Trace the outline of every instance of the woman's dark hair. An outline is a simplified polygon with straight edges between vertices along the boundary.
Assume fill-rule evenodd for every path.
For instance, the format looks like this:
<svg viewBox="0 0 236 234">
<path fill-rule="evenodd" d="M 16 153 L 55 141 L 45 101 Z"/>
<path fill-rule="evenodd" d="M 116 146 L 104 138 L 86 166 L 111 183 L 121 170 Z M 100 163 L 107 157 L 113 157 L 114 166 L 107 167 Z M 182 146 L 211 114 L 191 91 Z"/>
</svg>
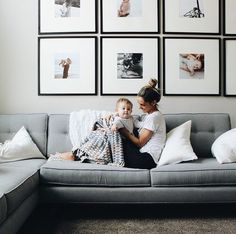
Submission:
<svg viewBox="0 0 236 234">
<path fill-rule="evenodd" d="M 145 86 L 141 88 L 142 89 L 138 92 L 137 96 L 140 97 L 142 97 L 145 102 L 149 102 L 150 103 L 154 101 L 159 102 L 161 98 L 161 96 L 157 88 L 156 87 L 158 81 L 156 80 L 158 79 L 150 79 L 148 83 L 149 84 Z"/>
</svg>

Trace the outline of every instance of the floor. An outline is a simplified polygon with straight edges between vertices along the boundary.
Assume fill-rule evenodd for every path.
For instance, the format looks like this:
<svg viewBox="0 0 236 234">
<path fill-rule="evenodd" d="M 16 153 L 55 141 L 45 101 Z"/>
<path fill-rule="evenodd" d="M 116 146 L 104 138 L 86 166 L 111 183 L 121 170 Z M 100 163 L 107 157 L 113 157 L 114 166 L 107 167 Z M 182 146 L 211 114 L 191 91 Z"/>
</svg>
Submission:
<svg viewBox="0 0 236 234">
<path fill-rule="evenodd" d="M 75 234 L 80 233 L 84 234 L 89 233 L 99 234 L 108 233 L 114 234 L 133 233 L 182 233 L 212 233 L 216 234 L 221 233 L 236 233 L 236 205 L 226 204 L 198 205 L 187 205 L 182 204 L 178 205 L 67 205 L 61 206 L 45 205 L 37 208 L 25 223 L 18 234 Z"/>
</svg>

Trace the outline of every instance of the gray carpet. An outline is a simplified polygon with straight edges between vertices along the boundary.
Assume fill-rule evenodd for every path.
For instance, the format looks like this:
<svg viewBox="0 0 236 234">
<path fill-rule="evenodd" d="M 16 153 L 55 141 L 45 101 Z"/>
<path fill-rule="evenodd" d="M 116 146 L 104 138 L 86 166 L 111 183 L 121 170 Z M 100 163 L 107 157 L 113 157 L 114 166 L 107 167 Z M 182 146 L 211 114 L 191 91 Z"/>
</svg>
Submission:
<svg viewBox="0 0 236 234">
<path fill-rule="evenodd" d="M 137 206 L 133 205 L 96 205 L 50 206 L 45 205 L 38 208 L 34 212 L 25 223 L 18 234 L 101 234 L 107 233 L 115 234 L 148 233 L 164 233 L 168 234 L 175 233 L 185 233 L 193 234 L 197 233 L 232 234 L 236 233 L 236 205 L 185 205 L 141 205 Z"/>
</svg>

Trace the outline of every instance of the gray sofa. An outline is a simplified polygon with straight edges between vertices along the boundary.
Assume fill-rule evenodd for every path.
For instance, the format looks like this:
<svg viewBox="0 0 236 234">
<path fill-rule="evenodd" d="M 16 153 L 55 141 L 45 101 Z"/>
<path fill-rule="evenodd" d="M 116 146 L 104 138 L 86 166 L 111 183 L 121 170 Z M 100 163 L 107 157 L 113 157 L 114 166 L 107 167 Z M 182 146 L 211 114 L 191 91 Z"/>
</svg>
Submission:
<svg viewBox="0 0 236 234">
<path fill-rule="evenodd" d="M 42 159 L 31 159 L 27 160 L 4 163 L 0 163 L 0 234 L 8 234 L 15 233 L 22 225 L 38 203 L 39 199 L 39 168 L 47 161 Z M 3 142 L 8 139 L 11 139 L 16 132 L 24 125 L 42 153 L 46 156 L 47 138 L 47 134 L 48 114 L 35 114 L 31 115 L 27 114 L 19 114 L 17 115 L 0 115 L 0 142 Z"/>
<path fill-rule="evenodd" d="M 124 203 L 132 204 L 139 203 L 147 204 L 170 203 L 230 203 L 236 202 L 236 163 L 226 164 L 219 164 L 211 153 L 211 145 L 217 137 L 231 128 L 229 114 L 220 114 L 199 113 L 195 114 L 166 114 L 167 131 L 189 120 L 192 120 L 191 141 L 193 148 L 199 159 L 194 161 L 158 167 L 151 170 L 114 167 L 104 165 L 82 164 L 76 161 L 50 161 L 39 159 L 24 160 L 10 163 L 0 163 L 0 233 L 14 233 L 26 219 L 39 201 L 45 203 Z M 20 127 L 24 125 L 43 154 L 47 155 L 51 153 L 69 151 L 72 147 L 69 136 L 69 114 L 63 114 L 49 115 L 45 114 L 19 115 L 0 115 L 0 142 L 10 138 Z"/>
</svg>

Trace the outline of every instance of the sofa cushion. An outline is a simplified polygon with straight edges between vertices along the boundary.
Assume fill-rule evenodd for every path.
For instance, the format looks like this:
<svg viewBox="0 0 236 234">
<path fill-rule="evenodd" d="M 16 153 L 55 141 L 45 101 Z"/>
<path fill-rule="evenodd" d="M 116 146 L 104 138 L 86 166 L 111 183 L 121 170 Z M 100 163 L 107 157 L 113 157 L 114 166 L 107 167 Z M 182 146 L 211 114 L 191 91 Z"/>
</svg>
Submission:
<svg viewBox="0 0 236 234">
<path fill-rule="evenodd" d="M 235 142 L 236 136 L 236 128 L 235 128 L 228 131 L 217 138 L 212 145 L 212 146 L 211 150 L 214 157 L 216 157 L 217 161 L 220 163 L 229 163 L 236 162 L 236 146 Z"/>
<path fill-rule="evenodd" d="M 7 206 L 6 199 L 3 193 L 0 192 L 0 224 L 6 219 L 7 215 Z"/>
<path fill-rule="evenodd" d="M 26 159 L 39 158 L 45 158 L 39 150 L 35 143 L 32 140 L 32 139 L 27 131 L 23 125 L 22 128 L 17 132 L 13 138 L 13 139 L 7 141 L 6 140 L 4 144 L 0 144 L 0 162 L 8 162 Z"/>
<path fill-rule="evenodd" d="M 20 204 L 38 188 L 39 180 L 39 168 L 44 162 L 44 160 L 38 160 L 37 165 L 29 162 L 33 160 L 23 160 L 27 162 L 24 167 L 22 161 L 18 161 L 14 163 L 4 163 L 0 164 L 0 193 L 4 194 L 6 198 L 7 204 L 7 213 L 9 214 L 13 212 Z M 22 162 L 21 166 L 16 166 L 18 162 Z"/>
<path fill-rule="evenodd" d="M 39 170 L 41 166 L 42 165 L 46 162 L 48 161 L 45 159 L 24 159 L 26 160 L 21 160 L 12 162 L 8 162 L 2 163 L 0 165 L 0 169 L 2 165 L 3 166 L 14 167 L 20 168 L 18 167 L 27 168 L 31 168 L 33 170 Z"/>
<path fill-rule="evenodd" d="M 51 114 L 53 115 L 49 115 L 48 137 L 48 151 L 47 149 L 48 154 L 54 154 L 57 152 L 64 152 L 71 151 L 72 149 L 72 145 L 69 134 L 69 119 L 70 115 L 68 114 Z"/>
<path fill-rule="evenodd" d="M 228 164 L 219 164 L 215 158 L 208 158 L 204 159 L 202 158 L 197 160 L 185 163 L 182 163 L 174 165 L 166 165 L 161 167 L 155 168 L 151 170 L 151 180 L 152 186 L 157 187 L 161 186 L 165 187 L 172 186 L 184 186 L 182 187 L 191 186 L 227 186 L 236 185 L 236 163 Z"/>
<path fill-rule="evenodd" d="M 11 139 L 22 126 L 26 126 L 25 127 L 32 138 L 32 139 L 39 149 L 44 155 L 46 155 L 47 137 L 47 129 L 48 115 L 46 114 L 11 114 L 7 115 L 0 115 L 0 142 L 4 142 L 7 140 Z"/>
<path fill-rule="evenodd" d="M 161 154 L 160 161 L 159 159 L 158 166 L 160 166 L 170 164 L 174 164 L 179 163 L 185 161 L 195 160 L 198 158 L 197 157 L 193 151 L 190 141 L 191 125 L 191 120 L 173 129 L 169 132 L 167 133 L 167 137 L 165 146 Z"/>
<path fill-rule="evenodd" d="M 143 169 L 134 169 L 128 168 L 103 165 L 85 163 L 81 163 L 76 161 L 49 161 L 41 167 L 40 172 L 40 179 L 43 184 L 54 185 L 82 186 L 110 187 L 118 187 L 120 186 L 125 187 L 129 187 L 150 186 L 150 174 L 149 170 Z"/>
<path fill-rule="evenodd" d="M 193 150 L 198 157 L 207 158 L 212 157 L 211 148 L 212 144 L 218 136 L 227 131 L 231 128 L 231 126 L 229 114 L 219 113 L 182 113 L 180 114 L 166 114 L 165 116 L 167 128 L 167 132 L 185 122 L 189 120 L 193 121 L 192 122 L 191 133 L 190 139 Z"/>
</svg>

